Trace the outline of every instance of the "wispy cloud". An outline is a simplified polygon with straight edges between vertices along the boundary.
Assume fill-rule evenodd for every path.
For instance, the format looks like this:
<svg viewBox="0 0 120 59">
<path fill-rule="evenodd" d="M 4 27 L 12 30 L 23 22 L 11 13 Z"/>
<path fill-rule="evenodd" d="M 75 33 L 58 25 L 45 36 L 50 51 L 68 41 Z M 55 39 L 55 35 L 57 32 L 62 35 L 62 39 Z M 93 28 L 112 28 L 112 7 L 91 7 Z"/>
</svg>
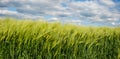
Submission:
<svg viewBox="0 0 120 59">
<path fill-rule="evenodd" d="M 79 24 L 87 25 L 92 24 L 96 25 L 97 22 L 99 25 L 103 25 L 103 24 L 108 26 L 117 25 L 118 27 L 120 20 L 120 12 L 118 7 L 116 6 L 120 5 L 119 3 L 116 3 L 111 0 L 89 0 L 91 1 L 83 0 L 85 1 L 76 0 L 78 1 L 74 0 L 1 0 L 0 3 L 0 16 L 3 17 L 7 16 L 19 18 L 29 18 L 33 19 L 42 18 L 46 19 L 50 21 L 55 21 L 68 22 Z M 8 9 L 9 8 L 11 7 L 17 9 L 13 11 Z M 49 16 L 51 17 L 48 17 Z"/>
</svg>

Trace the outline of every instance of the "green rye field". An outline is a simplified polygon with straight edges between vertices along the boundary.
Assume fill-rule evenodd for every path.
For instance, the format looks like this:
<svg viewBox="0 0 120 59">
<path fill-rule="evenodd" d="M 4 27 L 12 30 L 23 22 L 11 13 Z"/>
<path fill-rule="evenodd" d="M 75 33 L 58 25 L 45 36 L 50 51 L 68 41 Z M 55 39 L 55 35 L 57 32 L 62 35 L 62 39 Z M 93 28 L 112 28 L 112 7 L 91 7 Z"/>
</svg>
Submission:
<svg viewBox="0 0 120 59">
<path fill-rule="evenodd" d="M 95 27 L 79 26 L 67 24 L 54 23 L 50 23 L 43 21 L 24 20 L 6 19 L 0 19 L 0 59 L 120 59 L 120 27 Z"/>
</svg>

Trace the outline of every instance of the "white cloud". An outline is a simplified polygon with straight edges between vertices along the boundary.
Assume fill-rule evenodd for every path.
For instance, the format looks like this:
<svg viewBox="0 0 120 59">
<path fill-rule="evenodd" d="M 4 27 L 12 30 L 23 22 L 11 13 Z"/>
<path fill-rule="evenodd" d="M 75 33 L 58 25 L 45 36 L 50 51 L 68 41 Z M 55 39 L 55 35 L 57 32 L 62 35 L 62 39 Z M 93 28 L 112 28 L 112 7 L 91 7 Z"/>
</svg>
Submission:
<svg viewBox="0 0 120 59">
<path fill-rule="evenodd" d="M 10 17 L 20 18 L 31 19 L 42 18 L 41 16 L 28 15 L 26 14 L 19 13 L 15 11 L 4 10 L 0 10 L 0 14 L 5 16 Z"/>
<path fill-rule="evenodd" d="M 80 2 L 73 1 L 67 0 L 1 0 L 0 3 L 0 14 L 4 15 L 5 16 L 9 16 L 16 17 L 20 18 L 20 16 L 24 18 L 33 18 L 31 19 L 40 18 L 45 18 L 47 16 L 52 16 L 49 20 L 54 21 L 52 20 L 56 21 L 57 20 L 61 21 L 65 22 L 64 21 L 68 22 L 79 23 L 81 24 L 81 21 L 85 21 L 88 20 L 92 22 L 96 22 L 102 24 L 109 23 L 107 24 L 111 23 L 116 23 L 116 21 L 120 20 L 120 16 L 119 11 L 116 11 L 116 8 L 113 8 L 116 4 L 111 0 L 96 0 Z M 10 7 L 12 7 L 16 8 L 16 11 L 12 11 L 6 9 Z M 76 18 L 78 19 L 73 19 Z M 113 24 L 115 25 L 117 24 Z M 6 10 L 3 10 L 4 9 Z M 111 10 L 112 9 L 112 12 Z"/>
<path fill-rule="evenodd" d="M 111 0 L 100 0 L 100 2 L 108 6 L 114 6 L 116 4 Z"/>
<path fill-rule="evenodd" d="M 114 22 L 110 23 L 113 25 L 116 25 L 116 23 Z"/>
</svg>

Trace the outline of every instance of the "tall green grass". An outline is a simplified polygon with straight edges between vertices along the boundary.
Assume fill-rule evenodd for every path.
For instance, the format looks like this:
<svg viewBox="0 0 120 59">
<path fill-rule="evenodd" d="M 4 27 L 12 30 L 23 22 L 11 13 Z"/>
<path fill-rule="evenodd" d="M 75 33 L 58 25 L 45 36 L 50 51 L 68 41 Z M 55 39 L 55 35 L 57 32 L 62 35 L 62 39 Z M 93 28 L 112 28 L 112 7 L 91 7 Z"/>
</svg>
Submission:
<svg viewBox="0 0 120 59">
<path fill-rule="evenodd" d="M 15 20 L 5 19 L 1 19 L 0 22 L 0 59 L 120 59 L 120 28 L 116 27 L 117 28 L 101 27 L 89 27 L 70 25 L 65 25 L 58 23 L 49 23 L 42 21 L 23 20 Z"/>
</svg>

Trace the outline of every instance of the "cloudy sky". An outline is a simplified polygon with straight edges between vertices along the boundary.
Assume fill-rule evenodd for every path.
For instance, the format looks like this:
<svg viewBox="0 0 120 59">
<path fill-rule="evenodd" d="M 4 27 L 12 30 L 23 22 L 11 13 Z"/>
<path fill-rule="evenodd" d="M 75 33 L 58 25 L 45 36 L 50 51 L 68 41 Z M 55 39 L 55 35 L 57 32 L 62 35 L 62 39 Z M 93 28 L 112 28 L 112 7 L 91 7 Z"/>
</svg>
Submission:
<svg viewBox="0 0 120 59">
<path fill-rule="evenodd" d="M 0 0 L 0 17 L 10 17 L 17 18 L 22 19 L 20 18 L 31 19 L 44 19 L 48 21 L 59 21 L 63 23 L 72 23 L 80 25 L 101 26 L 120 26 L 120 0 Z"/>
</svg>

